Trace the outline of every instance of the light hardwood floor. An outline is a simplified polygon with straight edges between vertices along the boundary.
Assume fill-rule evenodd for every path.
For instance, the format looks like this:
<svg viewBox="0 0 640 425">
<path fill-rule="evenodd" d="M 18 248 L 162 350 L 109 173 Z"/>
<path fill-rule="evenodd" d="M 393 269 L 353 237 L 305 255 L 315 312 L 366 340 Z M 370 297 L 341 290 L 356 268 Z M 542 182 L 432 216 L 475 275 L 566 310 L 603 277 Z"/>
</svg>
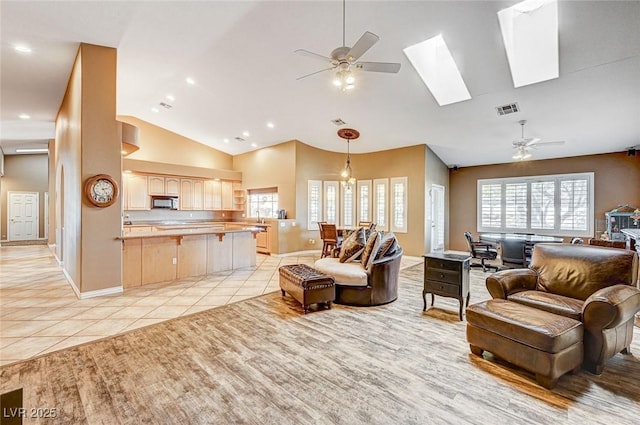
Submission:
<svg viewBox="0 0 640 425">
<path fill-rule="evenodd" d="M 638 424 L 640 413 L 640 359 L 637 354 L 629 356 L 617 355 L 609 361 L 601 377 L 584 372 L 563 377 L 552 392 L 537 385 L 531 375 L 486 355 L 484 359 L 471 354 L 465 340 L 465 323 L 457 320 L 457 300 L 436 297 L 436 307 L 422 313 L 422 284 L 421 265 L 402 271 L 399 299 L 390 305 L 366 308 L 340 306 L 303 315 L 300 306 L 291 298 L 272 293 L 135 330 L 105 339 L 0 367 L 0 393 L 23 387 L 25 408 L 57 408 L 58 419 L 28 422 L 66 424 L 102 423 L 107 424 L 457 424 Z M 482 272 L 472 270 L 472 303 L 488 298 Z M 640 332 L 636 330 L 632 351 L 640 353 Z"/>
</svg>

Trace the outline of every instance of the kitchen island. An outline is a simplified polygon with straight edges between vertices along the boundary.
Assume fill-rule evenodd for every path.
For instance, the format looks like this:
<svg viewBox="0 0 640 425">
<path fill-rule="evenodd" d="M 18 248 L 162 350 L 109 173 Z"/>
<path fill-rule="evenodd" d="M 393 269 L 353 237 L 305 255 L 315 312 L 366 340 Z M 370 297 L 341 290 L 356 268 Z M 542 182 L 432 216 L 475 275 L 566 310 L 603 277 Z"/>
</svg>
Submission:
<svg viewBox="0 0 640 425">
<path fill-rule="evenodd" d="M 125 226 L 123 233 L 118 239 L 122 240 L 123 252 L 123 288 L 210 274 L 256 265 L 256 234 L 262 231 L 261 228 L 243 224 L 227 223 L 179 223 Z"/>
</svg>

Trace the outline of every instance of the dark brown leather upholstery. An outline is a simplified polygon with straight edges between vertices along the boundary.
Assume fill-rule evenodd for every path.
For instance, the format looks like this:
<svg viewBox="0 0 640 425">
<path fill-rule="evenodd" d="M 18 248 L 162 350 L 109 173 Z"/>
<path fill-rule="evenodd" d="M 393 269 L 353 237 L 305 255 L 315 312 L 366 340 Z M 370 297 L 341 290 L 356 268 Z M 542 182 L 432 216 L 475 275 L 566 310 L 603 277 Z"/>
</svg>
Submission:
<svg viewBox="0 0 640 425">
<path fill-rule="evenodd" d="M 335 302 L 339 304 L 359 306 L 374 306 L 389 303 L 396 300 L 398 295 L 398 281 L 401 259 L 403 252 L 402 248 L 399 247 L 393 255 L 387 257 L 383 257 L 374 261 L 368 273 L 367 286 L 350 286 L 335 284 L 336 294 Z"/>
<path fill-rule="evenodd" d="M 511 363 L 519 366 L 536 374 L 536 380 L 543 386 L 550 389 L 555 385 L 559 377 L 566 373 L 580 368 L 583 358 L 583 325 L 580 321 L 550 313 L 514 302 L 501 299 L 494 299 L 470 306 L 467 310 L 467 339 L 474 354 L 482 355 L 485 350 Z"/>
<path fill-rule="evenodd" d="M 606 361 L 618 352 L 628 352 L 632 337 L 634 315 L 640 310 L 640 290 L 636 287 L 638 280 L 638 254 L 631 251 L 593 246 L 564 244 L 536 244 L 532 257 L 531 269 L 505 270 L 493 274 L 486 279 L 487 288 L 493 298 L 505 299 L 559 315 L 582 321 L 584 325 L 584 358 L 583 367 L 593 373 L 600 374 Z"/>
</svg>

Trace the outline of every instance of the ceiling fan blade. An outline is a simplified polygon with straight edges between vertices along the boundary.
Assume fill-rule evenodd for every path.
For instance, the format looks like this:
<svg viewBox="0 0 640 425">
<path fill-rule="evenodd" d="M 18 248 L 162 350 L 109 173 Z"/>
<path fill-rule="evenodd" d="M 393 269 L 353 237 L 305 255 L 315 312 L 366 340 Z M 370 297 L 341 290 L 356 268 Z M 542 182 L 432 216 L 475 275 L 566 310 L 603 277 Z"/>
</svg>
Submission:
<svg viewBox="0 0 640 425">
<path fill-rule="evenodd" d="M 304 75 L 300 77 L 296 78 L 296 80 L 300 80 L 313 75 L 324 72 L 330 70 L 337 68 L 335 67 L 337 66 L 334 66 L 324 69 L 308 74 Z"/>
<path fill-rule="evenodd" d="M 304 56 L 329 62 L 333 61 L 331 59 L 331 58 L 303 49 L 298 49 L 293 52 L 295 53 Z"/>
<path fill-rule="evenodd" d="M 530 139 L 524 139 L 525 141 L 524 146 L 530 146 L 538 143 L 542 139 L 537 138 L 534 138 Z"/>
<path fill-rule="evenodd" d="M 561 145 L 565 143 L 565 141 L 551 141 L 547 142 L 536 142 L 535 144 L 531 144 L 530 146 L 534 146 L 557 145 Z"/>
<path fill-rule="evenodd" d="M 379 40 L 378 36 L 372 33 L 367 31 L 361 37 L 354 45 L 346 55 L 349 61 L 355 61 L 367 51 Z"/>
<path fill-rule="evenodd" d="M 359 62 L 355 64 L 355 69 L 360 69 L 364 71 L 375 72 L 396 73 L 400 71 L 401 64 L 397 63 L 370 62 Z"/>
</svg>

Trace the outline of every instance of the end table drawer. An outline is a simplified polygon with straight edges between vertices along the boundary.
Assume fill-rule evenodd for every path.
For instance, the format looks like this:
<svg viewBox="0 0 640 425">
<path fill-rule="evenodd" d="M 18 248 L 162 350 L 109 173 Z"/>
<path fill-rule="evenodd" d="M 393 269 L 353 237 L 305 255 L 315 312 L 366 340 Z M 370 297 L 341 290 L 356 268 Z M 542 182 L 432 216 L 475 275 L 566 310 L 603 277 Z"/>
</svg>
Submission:
<svg viewBox="0 0 640 425">
<path fill-rule="evenodd" d="M 460 295 L 461 289 L 460 285 L 452 284 L 429 280 L 425 281 L 425 289 L 429 292 L 433 291 L 434 293 L 443 294 L 450 294 L 455 296 Z"/>
<path fill-rule="evenodd" d="M 460 271 L 460 263 L 451 261 L 444 260 L 433 258 L 427 258 L 425 266 L 430 269 L 438 269 L 454 271 Z"/>
<path fill-rule="evenodd" d="M 426 270 L 426 278 L 429 279 L 444 282 L 455 284 L 459 285 L 460 279 L 460 273 L 456 271 L 452 271 L 439 269 L 430 269 L 432 268 Z"/>
</svg>

